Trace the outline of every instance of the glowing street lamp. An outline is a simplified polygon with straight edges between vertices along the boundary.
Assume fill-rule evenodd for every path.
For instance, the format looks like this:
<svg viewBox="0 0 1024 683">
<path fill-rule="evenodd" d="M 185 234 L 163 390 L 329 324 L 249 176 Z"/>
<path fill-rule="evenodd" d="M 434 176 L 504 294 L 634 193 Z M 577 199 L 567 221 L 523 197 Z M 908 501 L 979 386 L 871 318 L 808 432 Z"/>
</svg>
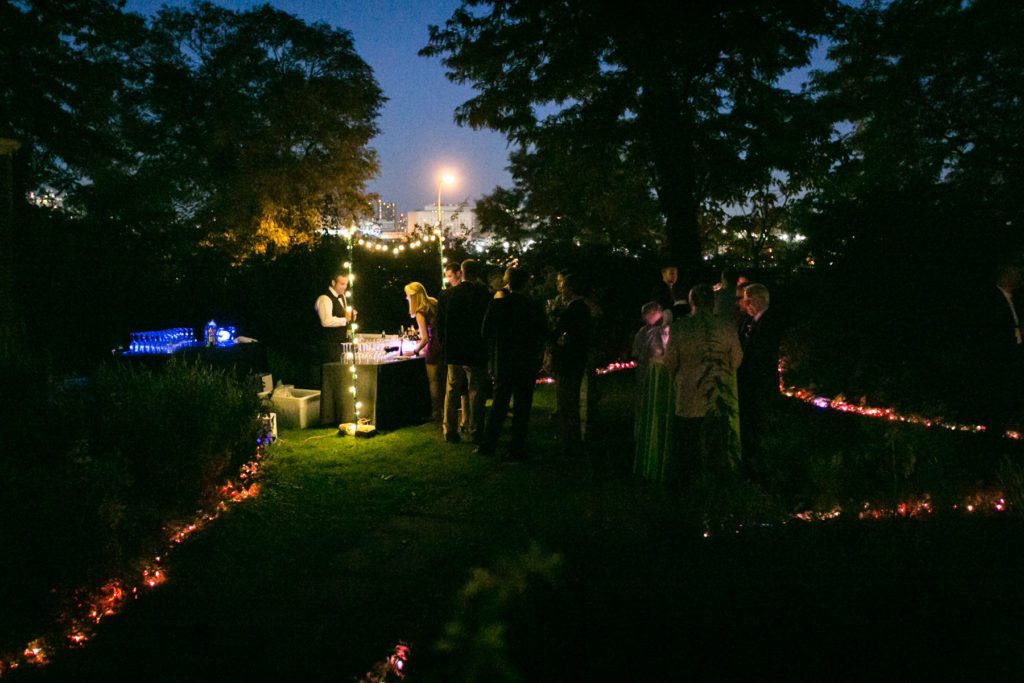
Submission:
<svg viewBox="0 0 1024 683">
<path fill-rule="evenodd" d="M 441 191 L 444 184 L 453 185 L 456 180 L 452 174 L 446 173 L 441 176 L 438 181 L 437 208 L 437 223 L 435 232 L 438 242 L 441 267 L 441 288 L 444 289 L 447 285 L 444 275 L 444 269 L 446 261 L 443 251 L 443 235 L 441 205 Z"/>
<path fill-rule="evenodd" d="M 450 174 L 443 174 L 438 181 L 437 208 L 437 225 L 440 230 L 442 224 L 441 203 L 441 193 L 443 185 L 453 185 L 455 182 L 455 177 Z"/>
</svg>

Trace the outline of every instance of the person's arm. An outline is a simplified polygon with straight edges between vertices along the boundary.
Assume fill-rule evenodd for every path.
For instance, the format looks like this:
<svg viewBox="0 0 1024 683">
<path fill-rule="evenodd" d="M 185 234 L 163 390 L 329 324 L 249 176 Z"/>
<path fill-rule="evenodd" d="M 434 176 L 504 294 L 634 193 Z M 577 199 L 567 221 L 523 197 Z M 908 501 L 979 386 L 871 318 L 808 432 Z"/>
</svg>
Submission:
<svg viewBox="0 0 1024 683">
<path fill-rule="evenodd" d="M 438 299 L 438 310 L 435 325 L 435 332 L 442 348 L 447 348 L 447 329 L 448 307 L 451 294 L 454 288 L 450 288 L 442 291 Z"/>
<path fill-rule="evenodd" d="M 426 319 L 422 312 L 417 312 L 415 315 L 415 319 L 418 327 L 420 340 L 417 346 L 410 354 L 413 356 L 419 356 L 422 352 L 424 348 L 428 345 L 429 341 Z"/>
<path fill-rule="evenodd" d="M 680 335 L 676 330 L 672 329 L 669 335 L 669 341 L 664 356 L 664 364 L 669 373 L 674 375 L 677 370 L 679 365 L 678 354 L 679 339 Z"/>
<path fill-rule="evenodd" d="M 327 296 L 321 295 L 316 301 L 316 310 L 322 327 L 344 327 L 348 322 L 347 318 L 341 317 L 334 317 L 331 302 Z"/>
</svg>

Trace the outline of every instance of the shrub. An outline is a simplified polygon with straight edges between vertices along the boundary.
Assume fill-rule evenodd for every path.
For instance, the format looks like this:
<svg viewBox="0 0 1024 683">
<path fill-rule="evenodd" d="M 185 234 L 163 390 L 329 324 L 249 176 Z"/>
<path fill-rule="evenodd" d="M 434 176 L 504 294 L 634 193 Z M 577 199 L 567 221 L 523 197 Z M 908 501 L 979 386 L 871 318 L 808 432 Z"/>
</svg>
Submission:
<svg viewBox="0 0 1024 683">
<path fill-rule="evenodd" d="M 565 561 L 562 555 L 544 551 L 534 543 L 528 551 L 501 563 L 493 570 L 475 568 L 470 579 L 458 593 L 456 615 L 444 625 L 444 634 L 436 647 L 442 657 L 443 681 L 505 681 L 536 680 L 535 676 L 524 676 L 519 667 L 529 668 L 540 662 L 558 661 L 548 649 L 560 639 L 543 627 L 556 619 L 550 611 L 556 603 L 557 590 Z"/>
<path fill-rule="evenodd" d="M 217 484 L 237 471 L 238 466 L 253 455 L 257 434 L 258 398 L 232 374 L 202 365 L 171 361 L 159 371 L 132 367 L 103 368 L 84 386 L 61 385 L 38 376 L 28 379 L 19 400 L 9 399 L 2 408 L 5 425 L 14 426 L 0 453 L 0 497 L 5 501 L 5 514 L 0 517 L 0 534 L 5 547 L 0 599 L 33 595 L 31 610 L 39 610 L 47 590 L 54 596 L 87 582 L 132 572 L 132 563 L 158 547 L 166 522 L 194 512 L 214 491 Z"/>
</svg>

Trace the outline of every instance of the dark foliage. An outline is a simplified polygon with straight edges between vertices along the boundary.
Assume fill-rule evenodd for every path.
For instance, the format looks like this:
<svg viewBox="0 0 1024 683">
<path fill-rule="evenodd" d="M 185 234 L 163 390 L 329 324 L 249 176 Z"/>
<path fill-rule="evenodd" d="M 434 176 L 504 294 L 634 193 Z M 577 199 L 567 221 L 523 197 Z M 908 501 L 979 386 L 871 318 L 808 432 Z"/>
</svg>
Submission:
<svg viewBox="0 0 1024 683">
<path fill-rule="evenodd" d="M 250 389 L 225 372 L 198 365 L 170 362 L 161 372 L 129 367 L 103 368 L 88 382 L 49 383 L 38 374 L 22 371 L 19 395 L 3 401 L 3 424 L 17 427 L 6 432 L 0 455 L 0 496 L 5 502 L 5 513 L 0 519 L 0 535 L 4 540 L 0 599 L 12 621 L 0 627 L 0 641 L 24 635 L 25 629 L 18 619 L 35 620 L 66 596 L 66 592 L 89 582 L 133 573 L 135 563 L 159 547 L 165 523 L 186 518 L 211 497 L 216 486 L 235 474 L 239 465 L 252 457 L 256 445 L 258 401 Z M 38 600 L 47 594 L 56 602 L 46 605 Z M 21 596 L 32 596 L 27 605 Z"/>
<path fill-rule="evenodd" d="M 922 412 L 967 417 L 986 390 L 979 382 L 985 360 L 983 346 L 972 337 L 977 315 L 994 286 L 993 265 L 1020 259 L 1024 250 L 1022 183 L 1024 122 L 1019 104 L 1024 68 L 1017 38 L 1024 25 L 1020 9 L 999 2 L 904 2 L 872 2 L 850 13 L 838 28 L 829 52 L 836 68 L 816 75 L 813 88 L 836 122 L 840 154 L 830 172 L 821 174 L 793 217 L 798 229 L 808 236 L 815 263 L 814 273 L 803 281 L 799 309 L 803 312 L 789 349 L 795 380 L 818 383 L 825 391 Z"/>
<path fill-rule="evenodd" d="M 577 1 L 557 3 L 524 0 L 516 2 L 464 2 L 443 27 L 431 26 L 430 41 L 421 54 L 441 57 L 453 81 L 473 84 L 478 93 L 456 110 L 456 121 L 475 127 L 489 127 L 505 133 L 519 148 L 512 165 L 524 217 L 540 215 L 545 223 L 571 211 L 571 219 L 597 228 L 647 218 L 646 232 L 661 228 L 651 211 L 653 195 L 665 220 L 667 250 L 686 267 L 697 267 L 702 257 L 699 215 L 710 200 L 733 200 L 747 190 L 763 186 L 776 168 L 786 171 L 806 164 L 808 144 L 827 138 L 827 122 L 816 118 L 806 98 L 779 87 L 776 79 L 785 72 L 806 65 L 810 49 L 835 19 L 835 3 L 749 2 L 744 4 L 648 2 L 635 6 L 612 2 Z M 608 193 L 619 200 L 618 213 L 636 213 L 624 222 L 600 213 Z"/>
</svg>

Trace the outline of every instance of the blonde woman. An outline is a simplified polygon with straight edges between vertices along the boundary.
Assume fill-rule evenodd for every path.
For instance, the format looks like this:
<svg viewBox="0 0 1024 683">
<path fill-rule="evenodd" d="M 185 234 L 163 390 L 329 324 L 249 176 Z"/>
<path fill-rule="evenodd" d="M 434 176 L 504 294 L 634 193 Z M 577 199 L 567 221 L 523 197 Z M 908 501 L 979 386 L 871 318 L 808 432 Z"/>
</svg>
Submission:
<svg viewBox="0 0 1024 683">
<path fill-rule="evenodd" d="M 442 415 L 443 403 L 440 372 L 441 348 L 436 336 L 437 300 L 429 296 L 424 286 L 417 281 L 405 285 L 404 290 L 409 307 L 409 314 L 416 322 L 419 333 L 419 343 L 415 349 L 406 353 L 407 356 L 424 357 L 431 398 L 433 420 L 439 421 Z"/>
</svg>

